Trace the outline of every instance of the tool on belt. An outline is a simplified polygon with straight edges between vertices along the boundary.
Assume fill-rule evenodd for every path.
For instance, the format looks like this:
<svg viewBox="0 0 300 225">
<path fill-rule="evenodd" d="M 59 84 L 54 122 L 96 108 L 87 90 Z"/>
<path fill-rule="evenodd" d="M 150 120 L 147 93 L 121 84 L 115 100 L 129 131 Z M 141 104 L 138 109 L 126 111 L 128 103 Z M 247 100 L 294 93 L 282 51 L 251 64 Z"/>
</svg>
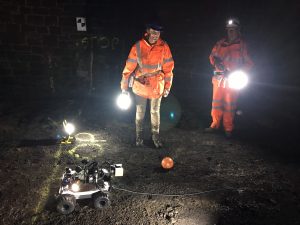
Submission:
<svg viewBox="0 0 300 225">
<path fill-rule="evenodd" d="M 133 85 L 133 82 L 136 81 L 140 82 L 142 84 L 148 86 L 146 85 L 150 85 L 150 83 L 149 78 L 155 76 L 156 76 L 160 74 L 161 70 L 159 70 L 151 73 L 147 73 L 137 77 L 136 78 L 135 74 L 130 77 L 129 86 L 130 87 L 134 86 Z"/>
</svg>

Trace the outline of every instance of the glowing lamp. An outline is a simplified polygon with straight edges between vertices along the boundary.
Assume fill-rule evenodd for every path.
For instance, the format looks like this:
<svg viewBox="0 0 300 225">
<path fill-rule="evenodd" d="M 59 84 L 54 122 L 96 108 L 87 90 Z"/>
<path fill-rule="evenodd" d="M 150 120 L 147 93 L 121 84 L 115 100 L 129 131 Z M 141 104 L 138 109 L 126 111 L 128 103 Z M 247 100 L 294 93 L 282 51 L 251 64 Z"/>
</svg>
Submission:
<svg viewBox="0 0 300 225">
<path fill-rule="evenodd" d="M 64 128 L 66 133 L 69 135 L 72 135 L 70 134 L 74 133 L 75 129 L 75 126 L 73 124 L 69 123 L 65 120 L 63 123 Z"/>
<path fill-rule="evenodd" d="M 229 74 L 228 79 L 229 88 L 235 89 L 239 90 L 242 89 L 247 86 L 248 82 L 248 77 L 246 73 L 242 71 L 238 70 L 239 71 L 235 71 Z"/>
<path fill-rule="evenodd" d="M 80 188 L 78 184 L 77 183 L 73 183 L 71 187 L 72 191 L 77 192 L 81 189 Z"/>
<path fill-rule="evenodd" d="M 131 103 L 131 99 L 129 95 L 129 93 L 121 93 L 117 98 L 117 104 L 119 108 L 123 110 L 127 110 L 130 107 Z"/>
</svg>

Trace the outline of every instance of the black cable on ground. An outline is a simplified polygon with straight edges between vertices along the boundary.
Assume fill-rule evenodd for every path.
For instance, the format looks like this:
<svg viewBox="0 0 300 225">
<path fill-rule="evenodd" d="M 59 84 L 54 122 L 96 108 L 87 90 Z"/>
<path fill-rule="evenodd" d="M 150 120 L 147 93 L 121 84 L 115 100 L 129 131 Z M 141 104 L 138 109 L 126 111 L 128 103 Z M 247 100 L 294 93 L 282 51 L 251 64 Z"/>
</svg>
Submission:
<svg viewBox="0 0 300 225">
<path fill-rule="evenodd" d="M 191 193 L 179 194 L 165 194 L 155 193 L 141 192 L 129 190 L 124 188 L 120 188 L 112 185 L 113 189 L 117 190 L 134 194 L 138 195 L 159 196 L 176 197 L 187 196 L 200 195 L 209 193 L 214 192 L 228 190 L 234 190 L 240 192 L 243 190 L 241 189 L 233 188 L 231 187 L 216 189 L 205 191 Z"/>
</svg>

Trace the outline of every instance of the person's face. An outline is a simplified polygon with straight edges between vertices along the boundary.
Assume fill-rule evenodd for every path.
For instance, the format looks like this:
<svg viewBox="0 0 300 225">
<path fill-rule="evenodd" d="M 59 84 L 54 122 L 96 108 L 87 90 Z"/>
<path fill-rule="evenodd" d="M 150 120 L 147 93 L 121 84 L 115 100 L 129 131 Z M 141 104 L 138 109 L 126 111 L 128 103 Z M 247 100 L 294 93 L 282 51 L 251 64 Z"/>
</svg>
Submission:
<svg viewBox="0 0 300 225">
<path fill-rule="evenodd" d="M 152 44 L 156 43 L 160 36 L 160 31 L 157 31 L 151 28 L 147 29 L 147 34 L 149 43 Z"/>
<path fill-rule="evenodd" d="M 237 39 L 239 37 L 239 33 L 238 29 L 234 28 L 227 28 L 227 34 L 229 41 L 233 41 Z"/>
</svg>

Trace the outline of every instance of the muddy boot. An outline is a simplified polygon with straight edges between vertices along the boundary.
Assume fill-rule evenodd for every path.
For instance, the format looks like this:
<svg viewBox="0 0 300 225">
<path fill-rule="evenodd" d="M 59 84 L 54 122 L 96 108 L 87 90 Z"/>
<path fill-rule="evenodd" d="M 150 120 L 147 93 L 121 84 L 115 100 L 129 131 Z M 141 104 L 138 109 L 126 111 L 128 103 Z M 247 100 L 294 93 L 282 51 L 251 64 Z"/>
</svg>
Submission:
<svg viewBox="0 0 300 225">
<path fill-rule="evenodd" d="M 217 128 L 207 127 L 209 128 L 205 128 L 204 131 L 206 133 L 215 133 L 219 130 Z"/>
<path fill-rule="evenodd" d="M 143 126 L 141 122 L 136 122 L 136 146 L 138 147 L 142 147 L 144 146 L 143 141 Z"/>
<path fill-rule="evenodd" d="M 154 144 L 156 148 L 162 148 L 163 146 L 163 145 L 160 138 L 158 133 L 154 133 L 153 135 L 152 133 L 152 139 Z"/>
<path fill-rule="evenodd" d="M 144 146 L 143 141 L 143 139 L 142 138 L 137 136 L 136 139 L 136 146 L 139 147 L 143 147 Z"/>
</svg>

